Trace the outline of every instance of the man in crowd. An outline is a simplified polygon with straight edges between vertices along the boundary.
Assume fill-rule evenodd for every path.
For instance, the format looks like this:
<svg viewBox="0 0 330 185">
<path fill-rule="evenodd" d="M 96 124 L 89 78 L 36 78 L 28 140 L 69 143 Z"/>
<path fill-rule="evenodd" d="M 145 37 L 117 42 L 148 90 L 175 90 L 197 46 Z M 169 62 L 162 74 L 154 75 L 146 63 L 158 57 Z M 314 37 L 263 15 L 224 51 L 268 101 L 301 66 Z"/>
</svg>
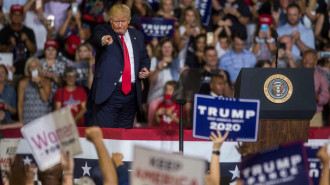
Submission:
<svg viewBox="0 0 330 185">
<path fill-rule="evenodd" d="M 229 73 L 232 84 L 234 84 L 238 75 L 242 67 L 249 68 L 253 68 L 256 63 L 256 58 L 253 53 L 252 53 L 244 48 L 244 42 L 246 39 L 246 35 L 239 31 L 233 33 L 232 38 L 232 49 L 231 49 L 224 55 L 221 57 L 219 67 L 224 70 L 228 71 Z"/>
<path fill-rule="evenodd" d="M 278 68 L 296 68 L 297 66 L 301 66 L 301 57 L 299 56 L 294 55 L 291 51 L 294 44 L 293 38 L 289 35 L 284 35 L 279 39 L 278 58 L 279 56 L 278 63 Z M 273 61 L 272 67 L 275 67 L 275 58 Z"/>
<path fill-rule="evenodd" d="M 141 112 L 141 79 L 147 78 L 149 74 L 150 63 L 150 59 L 146 50 L 142 33 L 134 29 L 128 28 L 131 17 L 130 8 L 123 4 L 117 4 L 112 7 L 109 13 L 110 19 L 110 23 L 96 26 L 94 34 L 94 42 L 96 50 L 96 60 L 95 73 L 93 83 L 89 97 L 93 106 L 93 122 L 101 127 L 124 128 L 132 128 L 137 106 Z"/>
<path fill-rule="evenodd" d="M 282 26 L 277 29 L 279 37 L 280 37 L 284 35 L 291 35 L 293 39 L 294 43 L 294 45 L 292 48 L 292 54 L 296 55 L 297 56 L 301 56 L 301 53 L 303 53 L 307 51 L 315 48 L 314 38 L 314 34 L 312 30 L 306 27 L 302 24 L 300 22 L 301 15 L 301 11 L 298 5 L 296 4 L 292 4 L 288 6 L 287 13 L 288 23 Z"/>
<path fill-rule="evenodd" d="M 35 53 L 37 49 L 36 46 L 35 36 L 33 30 L 27 27 L 22 24 L 24 20 L 24 8 L 20 5 L 16 4 L 11 6 L 10 11 L 10 16 L 11 24 L 3 28 L 0 32 L 1 37 L 0 38 L 0 52 L 13 52 L 14 56 L 14 65 L 16 68 L 16 74 L 24 75 L 24 70 L 25 62 L 29 57 Z"/>
<path fill-rule="evenodd" d="M 327 104 L 329 100 L 329 96 L 328 85 L 327 81 L 323 73 L 316 69 L 315 70 L 317 63 L 317 56 L 315 52 L 311 50 L 305 52 L 303 56 L 302 63 L 304 68 L 312 68 L 314 71 L 314 79 L 315 91 L 316 99 L 317 109 L 316 113 L 310 123 L 311 126 L 322 126 L 322 116 L 323 106 Z"/>
</svg>

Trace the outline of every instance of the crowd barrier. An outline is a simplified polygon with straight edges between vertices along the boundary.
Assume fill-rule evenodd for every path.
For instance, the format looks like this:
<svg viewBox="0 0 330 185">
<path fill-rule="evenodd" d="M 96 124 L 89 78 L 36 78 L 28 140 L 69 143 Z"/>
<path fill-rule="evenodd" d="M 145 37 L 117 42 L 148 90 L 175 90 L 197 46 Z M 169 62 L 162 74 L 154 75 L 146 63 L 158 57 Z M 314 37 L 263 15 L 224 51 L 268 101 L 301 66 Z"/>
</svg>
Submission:
<svg viewBox="0 0 330 185">
<path fill-rule="evenodd" d="M 177 132 L 172 135 L 167 135 L 161 130 L 157 128 L 146 128 L 122 129 L 104 128 L 102 130 L 104 137 L 104 142 L 109 152 L 109 153 L 118 152 L 123 153 L 125 164 L 130 165 L 133 158 L 134 148 L 135 145 L 143 146 L 149 148 L 169 152 L 178 152 L 179 148 L 179 137 Z M 85 137 L 85 128 L 78 128 L 80 137 L 80 142 L 83 150 L 82 154 L 75 157 L 75 170 L 74 174 L 76 178 L 83 176 L 93 176 L 93 170 L 97 165 L 97 154 L 94 147 Z M 236 149 L 239 143 L 230 141 L 224 143 L 221 149 L 220 163 L 221 165 L 221 176 L 230 180 L 232 180 L 239 175 L 238 168 L 238 164 L 241 160 L 241 156 Z M 192 130 L 184 130 L 184 155 L 201 158 L 207 161 L 210 161 L 212 149 L 212 142 L 210 141 L 198 139 L 192 137 Z M 28 144 L 25 139 L 23 139 L 19 129 L 6 129 L 8 130 L 0 131 L 6 139 L 11 139 L 22 138 L 22 139 L 18 147 L 17 153 L 23 156 L 25 163 L 33 162 L 33 158 Z M 311 146 L 320 146 L 329 141 L 330 131 L 330 127 L 322 127 L 318 128 L 310 128 L 309 133 L 309 140 L 304 144 Z"/>
</svg>

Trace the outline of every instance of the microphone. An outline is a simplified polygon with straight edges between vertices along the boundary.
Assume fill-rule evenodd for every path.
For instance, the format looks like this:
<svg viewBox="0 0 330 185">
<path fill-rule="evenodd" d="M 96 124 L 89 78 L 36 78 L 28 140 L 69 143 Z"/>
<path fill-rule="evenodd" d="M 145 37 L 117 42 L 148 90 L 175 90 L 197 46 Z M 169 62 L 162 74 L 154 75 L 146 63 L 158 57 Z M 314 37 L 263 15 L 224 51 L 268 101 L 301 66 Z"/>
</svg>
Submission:
<svg viewBox="0 0 330 185">
<path fill-rule="evenodd" d="M 275 63 L 275 67 L 277 68 L 278 60 L 278 49 L 277 42 L 278 34 L 276 30 L 277 29 L 271 28 L 270 27 L 271 34 L 275 41 L 276 53 Z"/>
</svg>

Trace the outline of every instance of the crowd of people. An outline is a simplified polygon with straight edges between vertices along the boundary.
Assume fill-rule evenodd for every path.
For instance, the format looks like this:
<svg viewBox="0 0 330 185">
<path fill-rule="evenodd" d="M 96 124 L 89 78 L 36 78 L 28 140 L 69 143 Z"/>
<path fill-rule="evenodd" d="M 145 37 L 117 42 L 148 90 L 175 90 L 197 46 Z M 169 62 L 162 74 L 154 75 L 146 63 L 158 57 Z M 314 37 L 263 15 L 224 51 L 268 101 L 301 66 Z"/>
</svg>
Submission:
<svg viewBox="0 0 330 185">
<path fill-rule="evenodd" d="M 39 181 L 43 184 L 62 185 L 85 184 L 93 185 L 93 184 L 116 185 L 130 185 L 129 172 L 127 167 L 123 161 L 123 154 L 119 153 L 114 153 L 110 156 L 108 151 L 104 144 L 102 130 L 98 127 L 90 127 L 85 130 L 87 140 L 93 143 L 98 156 L 98 173 L 91 178 L 87 177 L 81 177 L 74 182 L 73 173 L 74 175 L 74 160 L 68 152 L 61 152 L 61 163 L 45 171 L 41 172 L 34 163 L 24 165 L 23 158 L 17 155 L 14 160 L 10 162 L 10 171 L 7 173 L 8 177 L 7 184 L 22 185 L 33 185 L 35 182 L 35 175 L 37 174 Z M 223 136 L 218 129 L 215 133 L 211 132 L 210 139 L 213 142 L 211 158 L 208 171 L 205 175 L 205 185 L 219 185 L 221 180 L 220 171 L 220 150 L 222 145 L 225 141 L 229 133 L 228 130 Z M 329 185 L 329 167 L 330 157 L 327 151 L 327 143 L 317 151 L 317 156 L 320 160 L 322 168 L 320 175 L 319 185 Z M 239 178 L 235 180 L 237 185 L 242 185 L 246 183 L 243 180 Z"/>
<path fill-rule="evenodd" d="M 278 46 L 278 68 L 313 68 L 317 111 L 311 122 L 312 126 L 329 125 L 329 90 L 330 40 L 329 3 L 324 0 L 311 0 L 307 2 L 300 0 L 275 0 L 271 2 L 254 0 L 213 0 L 209 24 L 203 24 L 194 0 L 160 0 L 157 11 L 144 0 L 118 0 L 114 1 L 100 0 L 80 0 L 46 1 L 30 0 L 15 1 L 0 0 L 0 53 L 13 53 L 12 65 L 7 63 L 0 65 L 0 95 L 1 109 L 5 114 L 1 118 L 2 125 L 16 122 L 26 124 L 37 118 L 61 107 L 70 106 L 78 126 L 90 126 L 92 112 L 87 103 L 87 96 L 92 84 L 95 70 L 94 29 L 96 25 L 109 22 L 108 10 L 115 4 L 125 3 L 131 10 L 130 28 L 139 29 L 139 17 L 157 17 L 176 20 L 172 37 L 156 38 L 145 44 L 151 61 L 149 79 L 143 79 L 142 104 L 142 115 L 137 117 L 137 122 L 143 122 L 150 126 L 167 125 L 171 128 L 177 128 L 178 118 L 178 109 L 170 99 L 174 82 L 177 82 L 183 70 L 195 68 L 204 69 L 207 75 L 203 79 L 205 86 L 201 89 L 201 93 L 217 96 L 233 97 L 234 85 L 241 68 L 268 67 L 275 67 L 275 53 Z M 185 126 L 191 129 L 191 107 L 185 106 Z M 277 29 L 279 38 L 277 44 L 271 34 L 271 29 Z"/>
</svg>

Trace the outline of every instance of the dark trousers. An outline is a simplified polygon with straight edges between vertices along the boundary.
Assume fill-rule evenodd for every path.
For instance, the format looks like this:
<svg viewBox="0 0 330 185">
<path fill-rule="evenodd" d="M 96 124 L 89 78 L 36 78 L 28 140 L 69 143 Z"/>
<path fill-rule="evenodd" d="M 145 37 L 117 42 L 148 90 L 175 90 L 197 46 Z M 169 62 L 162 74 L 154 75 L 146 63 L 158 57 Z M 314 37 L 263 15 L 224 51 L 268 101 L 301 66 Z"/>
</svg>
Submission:
<svg viewBox="0 0 330 185">
<path fill-rule="evenodd" d="M 94 104 L 93 109 L 93 120 L 94 124 L 100 127 L 107 128 L 123 128 L 128 129 L 132 128 L 137 108 L 137 98 L 135 84 L 133 84 L 130 92 L 126 96 L 122 91 L 121 83 L 118 83 L 114 91 L 110 97 L 106 101 L 101 104 Z"/>
</svg>

